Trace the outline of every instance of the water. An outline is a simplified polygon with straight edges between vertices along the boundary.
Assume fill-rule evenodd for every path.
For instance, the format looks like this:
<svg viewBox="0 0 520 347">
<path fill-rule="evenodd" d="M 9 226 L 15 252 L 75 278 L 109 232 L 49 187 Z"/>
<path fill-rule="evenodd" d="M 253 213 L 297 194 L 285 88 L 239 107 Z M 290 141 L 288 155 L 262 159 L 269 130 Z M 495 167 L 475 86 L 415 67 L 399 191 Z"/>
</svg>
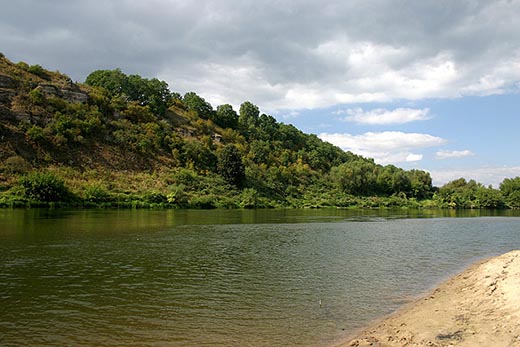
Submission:
<svg viewBox="0 0 520 347">
<path fill-rule="evenodd" d="M 463 217 L 452 211 L 394 212 L 324 210 L 202 211 L 94 211 L 0 210 L 0 346 L 187 346 L 331 346 L 379 316 L 389 313 L 476 260 L 520 248 L 520 219 L 512 212 L 494 212 L 484 216 L 478 211 L 468 212 Z"/>
</svg>

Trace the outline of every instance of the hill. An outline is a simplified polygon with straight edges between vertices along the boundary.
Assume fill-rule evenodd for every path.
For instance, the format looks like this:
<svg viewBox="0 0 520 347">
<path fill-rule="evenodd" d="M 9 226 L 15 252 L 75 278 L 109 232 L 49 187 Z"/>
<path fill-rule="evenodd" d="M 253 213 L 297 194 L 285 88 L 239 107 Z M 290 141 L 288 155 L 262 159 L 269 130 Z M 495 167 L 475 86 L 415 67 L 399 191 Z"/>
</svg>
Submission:
<svg viewBox="0 0 520 347">
<path fill-rule="evenodd" d="M 0 206 L 43 206 L 62 204 L 77 206 L 143 207 L 152 206 L 202 208 L 305 207 L 343 207 L 418 206 L 432 197 L 435 191 L 428 172 L 417 170 L 406 171 L 391 165 L 381 166 L 368 159 L 343 150 L 261 112 L 252 102 L 244 101 L 237 113 L 230 104 L 220 105 L 215 108 L 193 91 L 183 95 L 170 91 L 167 82 L 127 74 L 119 70 L 98 70 L 90 74 L 84 83 L 75 83 L 66 75 L 22 62 L 15 64 L 0 54 Z"/>
</svg>

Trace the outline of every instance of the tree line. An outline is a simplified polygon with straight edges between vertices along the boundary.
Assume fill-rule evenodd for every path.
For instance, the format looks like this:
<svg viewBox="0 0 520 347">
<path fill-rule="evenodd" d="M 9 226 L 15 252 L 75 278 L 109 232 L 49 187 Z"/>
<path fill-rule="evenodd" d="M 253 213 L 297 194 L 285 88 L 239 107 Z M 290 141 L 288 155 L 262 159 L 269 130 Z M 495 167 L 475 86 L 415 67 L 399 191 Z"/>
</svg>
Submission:
<svg viewBox="0 0 520 347">
<path fill-rule="evenodd" d="M 170 91 L 168 84 L 155 78 L 149 79 L 136 75 L 127 75 L 119 69 L 94 71 L 87 78 L 83 87 L 90 97 L 86 104 L 71 103 L 44 94 L 37 88 L 29 89 L 14 101 L 15 107 L 36 116 L 33 121 L 20 122 L 19 126 L 30 145 L 48 150 L 46 155 L 27 164 L 25 158 L 15 158 L 2 170 L 23 176 L 14 192 L 26 191 L 25 198 L 31 200 L 72 200 L 112 206 L 131 201 L 175 207 L 362 207 L 376 207 L 515 208 L 520 208 L 520 178 L 507 179 L 496 189 L 462 179 L 451 182 L 439 188 L 433 186 L 429 172 L 421 170 L 404 170 L 393 165 L 379 165 L 372 160 L 341 149 L 320 139 L 316 135 L 304 133 L 292 125 L 279 122 L 273 117 L 260 111 L 258 106 L 249 101 L 242 102 L 237 112 L 230 104 L 214 106 L 193 91 L 183 95 Z M 53 155 L 75 148 L 89 151 L 96 144 L 109 146 L 144 164 L 140 166 L 129 160 L 127 164 L 142 175 L 149 171 L 147 165 L 154 166 L 153 174 L 158 181 L 129 189 L 131 183 L 111 172 L 113 183 L 101 178 L 110 175 L 90 169 L 91 178 L 86 172 Z M 64 194 L 39 194 L 37 190 L 46 185 L 46 181 Z M 59 160 L 61 167 L 72 166 L 73 170 L 57 169 L 50 173 L 45 168 Z M 66 184 L 77 175 L 75 170 L 81 170 L 84 183 Z M 36 175 L 23 168 L 28 166 L 37 169 Z"/>
</svg>

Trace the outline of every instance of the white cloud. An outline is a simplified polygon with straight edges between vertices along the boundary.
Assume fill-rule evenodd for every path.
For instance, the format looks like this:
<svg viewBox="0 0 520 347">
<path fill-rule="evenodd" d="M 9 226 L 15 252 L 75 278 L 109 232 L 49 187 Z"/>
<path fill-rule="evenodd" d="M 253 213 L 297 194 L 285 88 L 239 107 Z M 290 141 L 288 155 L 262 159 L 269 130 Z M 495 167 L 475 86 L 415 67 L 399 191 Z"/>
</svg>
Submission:
<svg viewBox="0 0 520 347">
<path fill-rule="evenodd" d="M 348 109 L 344 112 L 349 115 L 344 118 L 347 121 L 363 124 L 377 125 L 394 124 L 402 124 L 417 121 L 430 119 L 428 108 L 422 109 L 400 108 L 390 110 L 379 108 L 368 111 L 365 111 L 361 108 L 357 108 L 353 109 Z"/>
<path fill-rule="evenodd" d="M 436 153 L 436 159 L 440 159 L 440 160 L 444 159 L 453 158 L 460 158 L 470 156 L 474 156 L 475 154 L 469 150 L 456 151 L 456 150 L 451 151 L 445 150 L 441 150 Z"/>
<path fill-rule="evenodd" d="M 412 162 L 419 161 L 423 159 L 423 155 L 421 154 L 416 154 L 410 153 L 406 158 L 406 162 Z"/>
<path fill-rule="evenodd" d="M 0 13 L 0 46 L 6 56 L 14 60 L 25 60 L 70 74 L 73 79 L 83 81 L 88 73 L 96 69 L 121 67 L 125 72 L 166 79 L 174 91 L 183 92 L 193 90 L 214 104 L 227 103 L 237 105 L 246 100 L 252 100 L 268 113 L 277 110 L 328 107 L 336 104 L 433 98 L 453 98 L 468 95 L 500 94 L 519 87 L 520 73 L 520 1 L 487 0 L 440 2 L 433 0 L 407 1 L 405 6 L 396 6 L 392 1 L 376 0 L 367 2 L 363 0 L 317 2 L 281 0 L 264 0 L 253 2 L 233 0 L 212 1 L 154 0 L 152 7 L 133 0 L 92 1 L 68 1 L 66 5 L 51 1 L 27 0 L 5 2 Z"/>
<path fill-rule="evenodd" d="M 520 166 L 512 166 L 510 167 L 483 167 L 467 169 L 463 169 L 429 170 L 434 185 L 439 187 L 451 181 L 462 177 L 468 180 L 473 179 L 478 182 L 483 184 L 486 186 L 491 185 L 496 188 L 498 188 L 500 183 L 506 178 L 520 177 Z"/>
<path fill-rule="evenodd" d="M 418 161 L 424 157 L 421 154 L 413 153 L 413 151 L 424 148 L 439 146 L 446 143 L 445 139 L 427 134 L 415 133 L 406 133 L 394 131 L 386 131 L 384 132 L 369 132 L 359 135 L 354 135 L 346 133 L 323 133 L 319 135 L 321 139 L 336 145 L 345 150 L 368 157 L 374 158 L 376 162 L 382 164 Z"/>
</svg>

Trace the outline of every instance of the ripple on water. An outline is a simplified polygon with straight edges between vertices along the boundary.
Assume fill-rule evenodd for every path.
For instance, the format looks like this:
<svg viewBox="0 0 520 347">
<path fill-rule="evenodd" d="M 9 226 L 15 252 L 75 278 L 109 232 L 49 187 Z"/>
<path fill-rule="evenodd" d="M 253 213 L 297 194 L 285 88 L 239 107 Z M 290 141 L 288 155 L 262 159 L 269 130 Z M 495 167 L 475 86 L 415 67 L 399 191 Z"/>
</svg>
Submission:
<svg viewBox="0 0 520 347">
<path fill-rule="evenodd" d="M 103 229 L 99 213 L 91 227 L 86 217 L 81 217 L 81 226 L 90 232 L 76 232 L 73 226 L 75 213 L 70 213 L 70 223 L 57 223 L 51 235 L 39 234 L 37 238 L 15 237 L 24 233 L 23 228 L 0 235 L 0 254 L 0 300 L 4 311 L 0 317 L 0 334 L 3 346 L 34 345 L 57 346 L 256 346 L 325 346 L 376 317 L 389 312 L 478 258 L 501 253 L 520 246 L 520 218 L 363 219 L 355 222 L 340 216 L 320 216 L 320 222 L 303 222 L 306 216 L 300 216 L 296 224 L 248 224 L 175 226 L 167 223 L 160 229 L 154 219 L 152 230 L 144 223 L 138 228 L 129 222 L 128 227 L 131 232 L 125 231 L 124 220 L 118 219 L 118 232 Z M 162 218 L 159 212 L 153 218 Z"/>
</svg>

